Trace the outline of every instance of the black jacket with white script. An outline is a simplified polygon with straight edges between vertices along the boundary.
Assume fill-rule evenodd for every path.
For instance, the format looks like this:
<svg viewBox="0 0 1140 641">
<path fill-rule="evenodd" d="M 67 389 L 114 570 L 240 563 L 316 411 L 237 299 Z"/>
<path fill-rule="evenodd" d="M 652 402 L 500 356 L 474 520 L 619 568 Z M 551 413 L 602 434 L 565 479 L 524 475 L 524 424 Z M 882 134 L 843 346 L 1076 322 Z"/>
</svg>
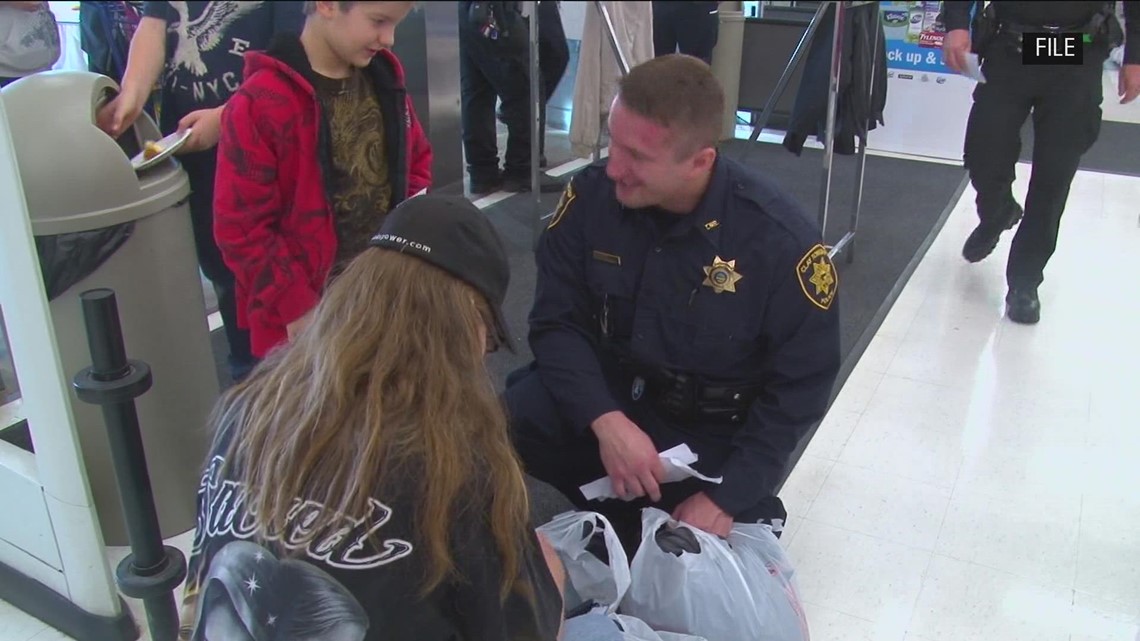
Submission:
<svg viewBox="0 0 1140 641">
<path fill-rule="evenodd" d="M 533 533 L 523 557 L 522 582 L 529 594 L 512 594 L 504 604 L 499 598 L 502 566 L 484 510 L 473 506 L 468 514 L 456 514 L 453 530 L 453 555 L 461 578 L 444 584 L 424 599 L 418 595 L 427 557 L 415 534 L 413 505 L 396 491 L 371 498 L 364 513 L 342 515 L 336 528 L 303 544 L 313 519 L 330 508 L 298 496 L 283 531 L 270 533 L 256 530 L 246 509 L 246 493 L 224 461 L 228 439 L 223 436 L 215 446 L 198 489 L 198 519 L 183 603 L 182 639 L 244 641 L 318 639 L 344 641 L 554 641 L 561 621 L 561 601 Z"/>
</svg>

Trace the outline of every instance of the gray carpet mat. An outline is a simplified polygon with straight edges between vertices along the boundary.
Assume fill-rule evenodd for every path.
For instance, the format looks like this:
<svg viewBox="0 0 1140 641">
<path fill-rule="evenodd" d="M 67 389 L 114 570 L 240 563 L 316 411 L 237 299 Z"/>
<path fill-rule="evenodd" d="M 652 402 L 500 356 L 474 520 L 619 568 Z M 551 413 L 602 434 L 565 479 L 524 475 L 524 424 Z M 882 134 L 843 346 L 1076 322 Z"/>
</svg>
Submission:
<svg viewBox="0 0 1140 641">
<path fill-rule="evenodd" d="M 1140 176 L 1140 124 L 1125 123 L 1112 121 L 1103 121 L 1097 141 L 1082 158 L 1079 166 L 1082 170 L 1133 176 Z M 1031 118 L 1022 129 L 1022 147 L 1020 160 L 1031 163 L 1034 139 Z M 1106 100 L 1114 99 L 1106 96 Z"/>
</svg>

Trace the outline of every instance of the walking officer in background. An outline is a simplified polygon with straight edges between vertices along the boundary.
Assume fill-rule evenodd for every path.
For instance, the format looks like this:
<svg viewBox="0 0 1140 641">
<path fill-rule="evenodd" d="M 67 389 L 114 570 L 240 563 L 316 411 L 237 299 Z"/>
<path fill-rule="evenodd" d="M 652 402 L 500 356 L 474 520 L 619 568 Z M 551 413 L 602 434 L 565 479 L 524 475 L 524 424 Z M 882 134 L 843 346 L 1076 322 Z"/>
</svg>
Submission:
<svg viewBox="0 0 1140 641">
<path fill-rule="evenodd" d="M 516 192 L 530 191 L 531 140 L 530 121 L 529 18 L 523 15 L 525 3 L 506 1 L 462 1 L 458 4 L 458 18 L 461 88 L 461 112 L 463 145 L 471 194 L 482 195 L 501 190 Z M 545 84 L 539 93 L 544 97 L 541 110 L 564 72 L 566 63 L 560 60 L 558 54 L 564 52 L 568 62 L 568 49 L 561 50 L 551 43 L 561 36 L 563 49 L 566 42 L 555 2 L 543 2 L 539 18 L 539 38 L 543 38 L 543 27 L 552 32 L 557 22 L 557 33 L 547 34 L 548 40 L 540 51 L 540 86 L 546 77 L 555 81 L 547 93 Z M 501 101 L 501 118 L 508 131 L 507 142 L 500 171 L 496 125 L 496 100 Z M 557 193 L 564 187 L 562 182 L 540 173 L 539 191 Z M 541 50 L 546 51 L 547 69 L 541 67 Z M 545 117 L 542 117 L 540 132 L 544 133 Z M 540 152 L 546 147 L 540 141 Z"/>
<path fill-rule="evenodd" d="M 654 56 L 662 56 L 679 52 L 697 57 L 711 65 L 713 51 L 717 43 L 719 34 L 719 2 L 670 0 L 652 2 L 653 22 Z"/>
<path fill-rule="evenodd" d="M 641 508 L 652 504 L 699 529 L 726 536 L 734 521 L 769 522 L 778 534 L 787 515 L 775 494 L 792 452 L 811 425 L 823 417 L 839 364 L 838 281 L 819 230 L 796 204 L 770 180 L 717 152 L 725 95 L 708 65 L 693 57 L 675 54 L 646 61 L 622 78 L 609 117 L 610 157 L 579 172 L 566 188 L 537 249 L 537 287 L 528 336 L 536 362 L 510 376 L 505 394 L 517 450 L 530 474 L 558 488 L 581 509 L 601 512 L 611 519 L 628 549 L 637 547 Z M 694 467 L 708 477 L 724 477 L 720 484 L 694 480 L 664 484 L 659 452 L 684 443 L 700 456 Z M 608 475 L 622 501 L 586 502 L 578 486 Z"/>
<path fill-rule="evenodd" d="M 1002 232 L 1020 223 L 1012 244 L 1007 265 L 1006 315 L 1013 322 L 1031 324 L 1040 321 L 1039 287 L 1043 281 L 1043 271 L 1056 246 L 1060 221 L 1081 156 L 1093 146 L 1100 131 L 1103 62 L 1122 37 L 1114 2 L 1076 1 L 1038 2 L 992 1 L 985 11 L 974 1 L 944 2 L 944 20 L 947 31 L 942 48 L 947 66 L 961 73 L 971 50 L 982 58 L 985 81 L 977 86 L 965 136 L 964 161 L 977 195 L 976 202 L 980 223 L 964 243 L 963 257 L 975 263 L 992 253 Z M 1083 64 L 1023 64 L 1023 33 L 1077 33 L 1083 47 Z M 1124 64 L 1119 74 L 1118 93 L 1122 103 L 1132 102 L 1140 92 L 1140 2 L 1125 1 L 1124 6 L 1127 29 Z M 1011 190 L 1021 146 L 1020 129 L 1031 112 L 1034 125 L 1033 169 L 1024 209 L 1016 202 Z M 970 32 L 972 11 L 974 31 Z"/>
</svg>

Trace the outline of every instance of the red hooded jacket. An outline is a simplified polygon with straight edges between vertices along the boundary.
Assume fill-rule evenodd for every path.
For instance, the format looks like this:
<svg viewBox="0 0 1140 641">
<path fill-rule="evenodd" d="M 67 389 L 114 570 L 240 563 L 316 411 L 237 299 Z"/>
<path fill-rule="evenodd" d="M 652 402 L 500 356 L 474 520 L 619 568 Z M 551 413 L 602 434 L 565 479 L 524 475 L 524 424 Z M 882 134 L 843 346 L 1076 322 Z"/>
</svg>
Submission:
<svg viewBox="0 0 1140 641">
<path fill-rule="evenodd" d="M 223 110 L 214 198 L 214 233 L 225 262 L 235 274 L 238 324 L 250 330 L 252 351 L 259 359 L 287 339 L 286 325 L 302 317 L 316 305 L 334 264 L 338 244 L 330 193 L 333 184 L 331 134 L 313 86 L 313 71 L 297 35 L 278 37 L 267 51 L 246 53 L 244 83 Z M 382 107 L 393 200 L 391 207 L 431 185 L 431 149 L 405 89 L 403 68 L 394 54 L 384 49 L 366 69 L 374 83 Z"/>
</svg>

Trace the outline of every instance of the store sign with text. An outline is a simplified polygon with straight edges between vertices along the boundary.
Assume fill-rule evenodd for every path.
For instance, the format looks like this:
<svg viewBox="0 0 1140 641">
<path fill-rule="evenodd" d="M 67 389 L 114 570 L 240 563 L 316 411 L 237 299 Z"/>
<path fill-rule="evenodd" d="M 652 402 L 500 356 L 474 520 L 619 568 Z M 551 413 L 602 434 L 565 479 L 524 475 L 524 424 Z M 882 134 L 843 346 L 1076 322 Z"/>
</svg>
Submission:
<svg viewBox="0 0 1140 641">
<path fill-rule="evenodd" d="M 890 70 L 935 73 L 952 73 L 943 64 L 941 50 L 945 29 L 941 19 L 942 1 L 911 2 L 881 2 L 880 14 L 886 38 L 887 65 Z"/>
<path fill-rule="evenodd" d="M 941 48 L 945 32 L 941 19 L 942 2 L 894 2 L 881 2 L 880 14 L 885 34 L 888 81 L 888 96 L 884 117 L 885 125 L 869 133 L 868 147 L 873 150 L 937 158 L 961 163 L 963 138 L 976 84 L 971 78 L 951 72 L 943 63 Z"/>
</svg>

